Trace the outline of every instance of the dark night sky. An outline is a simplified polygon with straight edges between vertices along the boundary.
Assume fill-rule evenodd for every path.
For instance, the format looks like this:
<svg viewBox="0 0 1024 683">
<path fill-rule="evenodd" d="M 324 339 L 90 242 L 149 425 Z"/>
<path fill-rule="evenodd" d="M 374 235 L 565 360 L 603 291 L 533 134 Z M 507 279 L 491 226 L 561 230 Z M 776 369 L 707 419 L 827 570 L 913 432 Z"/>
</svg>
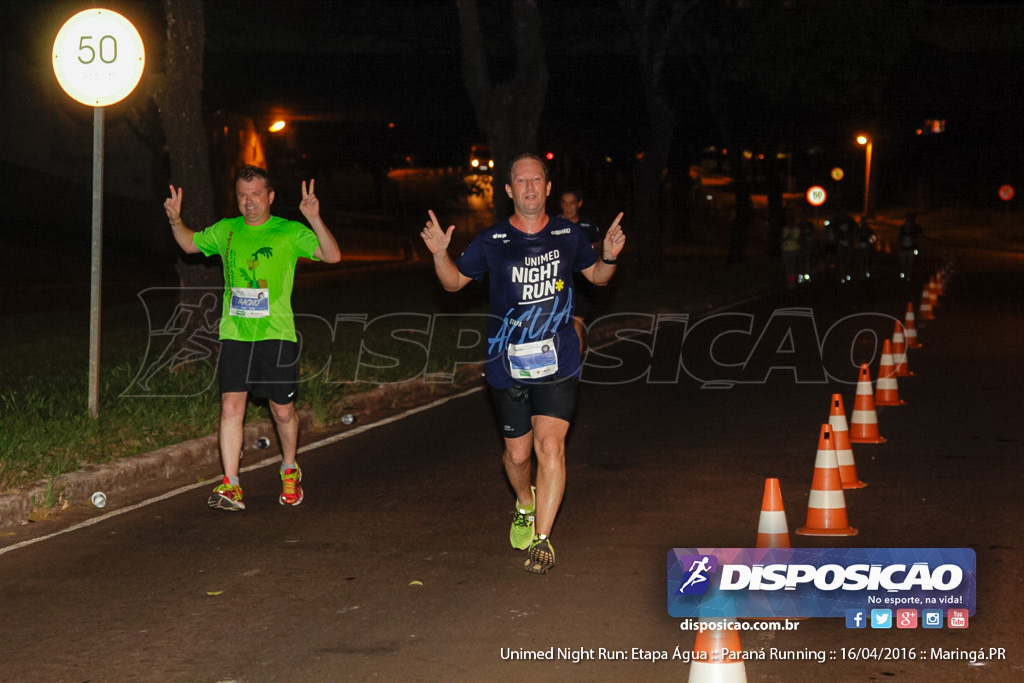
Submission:
<svg viewBox="0 0 1024 683">
<path fill-rule="evenodd" d="M 410 151 L 433 161 L 461 164 L 468 145 L 479 138 L 474 114 L 462 82 L 457 16 L 454 0 L 208 0 L 207 10 L 206 78 L 204 96 L 209 107 L 259 117 L 276 105 L 321 122 L 307 125 L 344 149 L 366 142 L 385 141 L 388 154 Z M 929 148 L 945 147 L 942 163 L 955 163 L 972 173 L 1015 172 L 1024 149 L 1024 51 L 1024 7 L 1022 3 L 916 0 L 923 12 L 905 28 L 914 38 L 914 49 L 885 75 L 889 85 L 874 103 L 852 98 L 837 106 L 783 110 L 794 145 L 846 146 L 855 125 L 874 124 L 890 137 L 889 149 L 927 167 Z M 540 142 L 544 148 L 567 144 L 595 147 L 595 153 L 638 151 L 643 140 L 643 107 L 629 39 L 615 0 L 545 0 L 541 3 L 550 80 Z M 90 3 L 61 0 L 40 14 L 36 0 L 11 0 L 0 13 L 8 18 L 3 39 L 29 52 L 52 39 L 54 24 Z M 679 156 L 691 158 L 702 145 L 720 143 L 700 93 L 680 80 L 671 88 L 678 108 Z M 507 0 L 481 0 L 489 50 L 508 55 Z M 110 6 L 140 17 L 141 28 L 156 42 L 163 32 L 161 0 L 119 0 Z M 928 117 L 946 118 L 949 132 L 940 140 L 914 141 L 911 130 Z M 809 43 L 829 51 L 828 37 L 808 36 Z M 387 122 L 397 123 L 393 132 L 382 138 Z M 751 117 L 759 110 L 751 103 Z"/>
<path fill-rule="evenodd" d="M 334 3 L 298 0 L 282 4 L 221 0 L 207 5 L 207 97 L 211 107 L 259 111 L 275 105 L 299 108 L 308 115 L 363 120 L 342 125 L 365 134 L 375 123 L 398 122 L 392 142 L 429 156 L 443 155 L 447 149 L 463 150 L 477 136 L 474 115 L 462 82 L 456 9 L 452 0 L 387 0 Z M 790 110 L 783 114 L 794 121 L 793 130 L 821 137 L 800 144 L 842 142 L 859 121 L 887 129 L 895 148 L 922 145 L 906 137 L 927 117 L 946 118 L 950 129 L 942 145 L 959 148 L 953 158 L 990 148 L 969 164 L 985 164 L 986 155 L 1001 166 L 1024 150 L 1022 135 L 1024 55 L 1018 36 L 1024 25 L 1024 9 L 1012 3 L 928 2 L 921 6 L 939 13 L 922 13 L 922 20 L 907 28 L 914 33 L 914 48 L 894 69 L 888 89 L 876 104 L 853 101 L 829 110 Z M 602 145 L 611 150 L 638 148 L 643 138 L 641 96 L 629 42 L 613 0 L 548 0 L 542 4 L 550 80 L 541 144 L 553 148 L 576 135 L 575 144 Z M 686 89 L 676 93 L 684 149 L 719 142 L 699 94 Z M 485 31 L 491 49 L 508 49 L 500 15 L 485 13 Z M 484 10 L 508 3 L 482 1 Z M 462 162 L 460 150 L 451 163 Z"/>
</svg>

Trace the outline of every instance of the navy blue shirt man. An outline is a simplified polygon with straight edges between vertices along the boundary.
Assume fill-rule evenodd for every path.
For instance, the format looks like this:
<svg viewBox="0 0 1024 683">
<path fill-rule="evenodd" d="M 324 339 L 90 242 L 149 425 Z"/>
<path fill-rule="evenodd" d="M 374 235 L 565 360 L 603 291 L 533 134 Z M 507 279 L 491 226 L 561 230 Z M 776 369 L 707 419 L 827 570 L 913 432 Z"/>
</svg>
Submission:
<svg viewBox="0 0 1024 683">
<path fill-rule="evenodd" d="M 509 166 L 505 190 L 513 202 L 515 214 L 479 234 L 456 261 L 447 252 L 455 226 L 442 229 L 432 210 L 421 235 L 434 259 L 435 272 L 446 291 L 458 291 L 472 281 L 489 277 L 490 312 L 486 374 L 504 439 L 503 465 L 517 498 L 509 542 L 514 548 L 529 551 L 524 569 L 542 575 L 554 566 L 555 558 L 549 536 L 565 489 L 565 440 L 573 414 L 580 367 L 579 341 L 573 326 L 574 289 L 572 273 L 577 271 L 598 287 L 609 283 L 625 240 L 620 224 L 621 212 L 605 234 L 598 256 L 577 224 L 546 215 L 546 203 L 552 188 L 544 162 L 536 155 L 526 154 L 516 157 Z M 531 486 L 531 464 L 534 451 L 537 457 L 537 485 Z"/>
</svg>

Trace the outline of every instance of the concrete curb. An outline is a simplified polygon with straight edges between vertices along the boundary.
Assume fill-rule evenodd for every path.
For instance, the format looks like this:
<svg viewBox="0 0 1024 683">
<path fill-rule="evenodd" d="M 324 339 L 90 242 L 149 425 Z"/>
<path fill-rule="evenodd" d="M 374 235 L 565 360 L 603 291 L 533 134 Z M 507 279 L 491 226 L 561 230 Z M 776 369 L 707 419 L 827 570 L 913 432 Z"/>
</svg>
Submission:
<svg viewBox="0 0 1024 683">
<path fill-rule="evenodd" d="M 41 481 L 22 491 L 0 494 L 0 527 L 22 524 L 29 520 L 36 505 L 44 501 L 50 488 L 71 505 L 89 504 L 92 492 L 101 491 L 107 494 L 123 492 L 132 489 L 141 481 L 152 483 L 180 476 L 182 472 L 219 467 L 218 435 L 208 435 L 146 453 L 84 468 L 58 476 L 52 482 Z M 243 443 L 250 444 L 261 436 L 269 436 L 273 445 L 276 440 L 272 424 L 268 420 L 245 425 Z M 301 432 L 312 429 L 313 420 L 311 411 L 299 411 Z"/>
<path fill-rule="evenodd" d="M 90 498 L 95 491 L 102 491 L 108 495 L 132 490 L 141 482 L 152 484 L 181 477 L 183 473 L 211 470 L 220 471 L 218 437 L 215 433 L 149 452 L 97 465 L 92 465 L 56 477 L 52 483 L 43 480 L 23 490 L 0 494 L 0 528 L 23 524 L 29 521 L 36 507 L 46 499 L 48 491 L 54 491 L 70 505 L 91 505 Z M 354 395 L 346 401 L 346 408 L 357 415 L 420 405 L 481 382 L 482 364 L 459 367 L 453 382 L 430 383 L 419 380 L 391 385 L 381 385 L 371 390 Z M 243 441 L 246 455 L 254 452 L 250 444 L 263 435 L 271 440 L 267 453 L 280 452 L 275 430 L 270 420 L 245 424 Z M 312 411 L 300 409 L 300 446 L 324 435 L 324 431 L 314 432 Z"/>
</svg>

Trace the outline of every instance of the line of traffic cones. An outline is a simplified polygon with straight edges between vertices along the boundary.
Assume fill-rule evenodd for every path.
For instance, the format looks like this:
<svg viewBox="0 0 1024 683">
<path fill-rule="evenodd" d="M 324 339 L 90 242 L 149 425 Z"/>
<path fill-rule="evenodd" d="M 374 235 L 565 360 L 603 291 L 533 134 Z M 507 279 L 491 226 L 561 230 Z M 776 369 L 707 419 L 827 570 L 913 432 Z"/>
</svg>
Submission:
<svg viewBox="0 0 1024 683">
<path fill-rule="evenodd" d="M 848 425 L 841 395 L 835 392 L 832 396 L 828 422 L 821 425 L 805 525 L 794 531 L 800 536 L 855 536 L 859 531 L 849 524 L 844 491 L 868 486 L 858 476 L 852 447 L 853 443 L 880 444 L 887 440 L 879 434 L 875 406 L 893 406 L 906 404 L 899 396 L 897 377 L 913 376 L 908 366 L 907 349 L 922 347 L 917 335 L 914 305 L 908 301 L 903 324 L 896 320 L 891 338 L 884 340 L 879 365 L 878 383 L 873 391 L 869 364 L 860 364 L 853 412 Z M 742 662 L 722 661 L 722 650 L 740 651 L 739 632 L 723 629 L 698 633 L 689 679 L 689 683 L 746 683 L 746 674 Z M 764 486 L 756 543 L 756 548 L 792 548 L 779 480 L 767 477 Z M 931 278 L 923 293 L 920 307 L 922 319 L 934 320 L 934 312 L 949 273 L 944 269 Z"/>
</svg>

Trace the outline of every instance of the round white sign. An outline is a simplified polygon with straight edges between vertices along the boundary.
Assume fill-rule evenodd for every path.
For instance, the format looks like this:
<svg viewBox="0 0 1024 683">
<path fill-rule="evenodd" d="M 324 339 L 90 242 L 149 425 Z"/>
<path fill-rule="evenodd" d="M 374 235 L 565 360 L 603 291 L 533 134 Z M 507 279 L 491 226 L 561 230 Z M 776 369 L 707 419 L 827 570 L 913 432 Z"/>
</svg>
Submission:
<svg viewBox="0 0 1024 683">
<path fill-rule="evenodd" d="M 820 186 L 811 186 L 806 192 L 805 196 L 808 203 L 814 206 L 821 206 L 825 201 L 827 197 L 826 191 Z"/>
<path fill-rule="evenodd" d="M 141 78 L 145 63 L 145 49 L 140 35 L 130 21 L 112 10 L 94 8 L 80 12 L 69 19 L 58 32 L 53 47 L 53 67 L 57 80 L 67 94 L 81 103 L 95 107 L 108 106 L 121 100 L 132 92 Z"/>
</svg>

